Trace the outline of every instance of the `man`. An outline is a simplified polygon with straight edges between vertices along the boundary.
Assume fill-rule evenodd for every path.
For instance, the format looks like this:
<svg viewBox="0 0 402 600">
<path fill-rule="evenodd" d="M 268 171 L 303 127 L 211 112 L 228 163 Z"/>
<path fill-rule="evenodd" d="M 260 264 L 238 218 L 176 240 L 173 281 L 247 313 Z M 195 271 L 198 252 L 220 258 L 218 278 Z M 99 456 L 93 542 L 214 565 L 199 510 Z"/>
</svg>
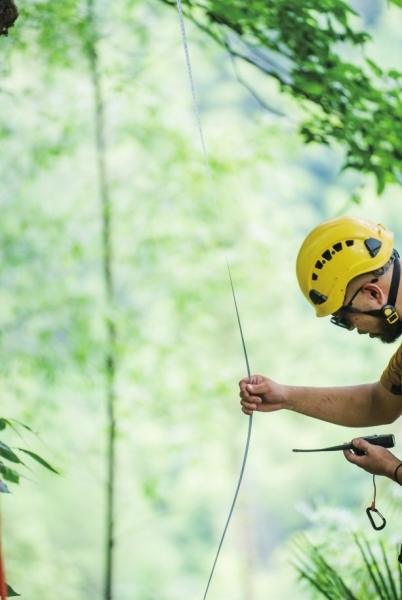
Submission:
<svg viewBox="0 0 402 600">
<path fill-rule="evenodd" d="M 348 331 L 356 330 L 360 334 L 366 334 L 385 343 L 393 343 L 402 333 L 402 301 L 401 262 L 398 254 L 393 247 L 393 234 L 384 227 L 367 220 L 353 217 L 338 217 L 318 225 L 307 237 L 298 253 L 296 269 L 299 286 L 319 318 L 331 315 L 331 323 Z M 242 411 L 249 416 L 255 411 L 268 412 L 285 409 L 340 425 L 352 427 L 365 427 L 393 423 L 402 413 L 402 346 L 400 346 L 391 359 L 380 380 L 374 383 L 343 387 L 307 387 L 283 385 L 261 375 L 254 375 L 249 383 L 248 377 L 239 383 Z M 395 470 L 400 462 L 392 453 L 380 447 L 372 446 L 360 439 L 353 442 L 367 454 L 359 456 L 345 450 L 345 458 L 369 472 L 395 478 Z M 396 474 L 397 481 L 402 483 L 402 467 Z"/>
</svg>

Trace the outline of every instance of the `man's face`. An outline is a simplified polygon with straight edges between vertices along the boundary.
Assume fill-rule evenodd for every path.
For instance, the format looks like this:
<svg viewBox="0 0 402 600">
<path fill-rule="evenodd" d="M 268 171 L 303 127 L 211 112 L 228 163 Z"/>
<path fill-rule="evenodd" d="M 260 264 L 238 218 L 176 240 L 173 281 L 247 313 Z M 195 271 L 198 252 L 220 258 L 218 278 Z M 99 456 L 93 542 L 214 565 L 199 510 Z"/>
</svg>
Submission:
<svg viewBox="0 0 402 600">
<path fill-rule="evenodd" d="M 402 335 L 402 322 L 400 321 L 393 325 L 389 324 L 385 319 L 361 314 L 355 314 L 347 314 L 346 319 L 350 322 L 352 329 L 356 329 L 360 335 L 368 335 L 372 338 L 378 339 L 382 342 L 387 344 L 392 343 Z"/>
<path fill-rule="evenodd" d="M 383 318 L 365 314 L 361 314 L 366 311 L 378 309 L 386 302 L 386 298 L 382 298 L 380 303 L 376 297 L 374 291 L 374 287 L 371 291 L 366 286 L 362 286 L 354 291 L 354 293 L 349 293 L 350 300 L 343 305 L 346 307 L 352 307 L 363 312 L 360 313 L 348 312 L 341 309 L 335 313 L 335 317 L 342 317 L 343 326 L 350 330 L 356 329 L 361 336 L 367 334 L 372 338 L 376 338 L 385 343 L 392 343 L 402 335 L 402 321 L 398 321 L 397 323 L 392 325 Z M 370 285 L 376 282 L 371 281 Z"/>
</svg>

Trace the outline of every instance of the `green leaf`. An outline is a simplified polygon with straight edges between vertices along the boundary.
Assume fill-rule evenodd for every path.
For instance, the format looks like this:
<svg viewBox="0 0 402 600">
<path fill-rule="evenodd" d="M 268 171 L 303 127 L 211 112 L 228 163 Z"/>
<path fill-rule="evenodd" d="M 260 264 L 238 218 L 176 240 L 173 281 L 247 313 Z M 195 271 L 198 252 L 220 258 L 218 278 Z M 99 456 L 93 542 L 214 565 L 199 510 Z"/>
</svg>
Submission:
<svg viewBox="0 0 402 600">
<path fill-rule="evenodd" d="M 14 470 L 8 467 L 2 463 L 0 463 L 0 472 L 5 480 L 18 484 L 19 482 L 19 474 Z"/>
<path fill-rule="evenodd" d="M 393 69 L 392 69 L 388 72 L 388 76 L 392 78 L 397 80 L 401 78 L 402 77 L 402 73 Z"/>
<path fill-rule="evenodd" d="M 369 65 L 371 69 L 376 75 L 380 76 L 384 73 L 383 72 L 379 66 L 371 60 L 367 58 L 366 57 L 366 61 L 368 65 Z"/>
<path fill-rule="evenodd" d="M 5 429 L 7 425 L 10 426 L 11 426 L 10 422 L 3 418 L 0 418 L 0 430 L 4 430 Z"/>
<path fill-rule="evenodd" d="M 28 450 L 20 448 L 17 449 L 27 454 L 32 458 L 38 462 L 43 466 L 57 474 L 59 474 L 60 473 L 56 470 L 48 463 L 42 458 L 36 454 Z"/>
<path fill-rule="evenodd" d="M 22 462 L 14 452 L 6 445 L 2 442 L 0 442 L 0 456 L 10 461 L 11 462 L 18 463 L 22 463 Z"/>
<path fill-rule="evenodd" d="M 15 591 L 9 584 L 6 584 L 7 588 L 7 596 L 9 597 L 13 597 L 22 596 L 16 592 Z"/>
<path fill-rule="evenodd" d="M 382 194 L 385 188 L 386 181 L 383 173 L 376 173 L 377 183 L 377 187 L 376 185 L 377 190 L 377 194 L 380 195 Z"/>
<path fill-rule="evenodd" d="M 34 433 L 35 433 L 30 427 L 16 419 L 11 419 L 11 421 L 12 421 L 23 427 L 29 431 L 29 432 Z M 7 423 L 7 424 L 12 427 L 13 427 L 12 422 L 11 424 L 8 420 Z"/>
</svg>

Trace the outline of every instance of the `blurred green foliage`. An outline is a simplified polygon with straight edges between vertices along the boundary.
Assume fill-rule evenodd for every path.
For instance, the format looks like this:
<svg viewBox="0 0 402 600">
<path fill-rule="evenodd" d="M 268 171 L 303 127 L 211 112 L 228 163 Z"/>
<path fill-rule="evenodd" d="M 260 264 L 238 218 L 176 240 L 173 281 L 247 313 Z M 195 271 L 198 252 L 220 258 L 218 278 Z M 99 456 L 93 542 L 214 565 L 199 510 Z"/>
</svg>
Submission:
<svg viewBox="0 0 402 600">
<path fill-rule="evenodd" d="M 402 597 L 401 578 L 401 567 L 399 560 L 401 549 L 400 533 L 395 525 L 400 511 L 401 491 L 388 482 L 387 498 L 382 498 L 381 504 L 389 519 L 388 525 L 379 536 L 378 532 L 367 529 L 362 534 L 361 527 L 349 511 L 336 511 L 325 508 L 310 515 L 315 519 L 315 527 L 306 533 L 296 535 L 291 548 L 292 554 L 292 562 L 299 573 L 300 579 L 305 588 L 309 587 L 312 598 L 361 600 L 372 598 L 380 598 L 384 600 L 398 600 Z"/>
<path fill-rule="evenodd" d="M 356 568 L 356 559 L 350 563 L 349 568 L 330 565 L 331 557 L 328 557 L 325 547 L 317 548 L 306 540 L 299 541 L 296 565 L 301 580 L 308 583 L 315 592 L 315 597 L 324 598 L 331 600 L 365 600 L 381 598 L 383 600 L 398 600 L 402 597 L 401 576 L 401 567 L 396 558 L 395 548 L 388 556 L 383 540 L 379 539 L 379 544 L 369 543 L 367 539 L 361 539 L 355 534 L 353 542 L 357 547 L 360 553 L 359 560 L 362 566 L 359 572 Z M 345 570 L 350 577 L 345 577 Z"/>
<path fill-rule="evenodd" d="M 318 222 L 342 210 L 384 222 L 402 239 L 398 186 L 388 186 L 379 203 L 370 178 L 341 170 L 343 152 L 314 144 L 304 147 L 295 121 L 267 113 L 237 81 L 228 54 L 195 27 L 189 27 L 189 40 L 202 121 L 223 225 L 224 249 L 208 185 L 191 102 L 177 17 L 159 2 L 95 2 L 96 36 L 106 108 L 106 142 L 113 210 L 112 233 L 116 290 L 112 310 L 117 329 L 117 420 L 116 599 L 178 600 L 201 596 L 234 492 L 245 442 L 247 421 L 239 410 L 237 382 L 246 374 L 225 265 L 225 251 L 231 264 L 252 370 L 297 385 L 347 384 L 378 379 L 392 350 L 362 337 L 350 335 L 314 318 L 296 287 L 294 260 L 304 235 Z M 35 474 L 3 502 L 6 568 L 23 597 L 66 600 L 102 598 L 106 413 L 104 361 L 106 339 L 100 216 L 97 195 L 93 101 L 87 52 L 91 37 L 86 2 L 43 3 L 29 0 L 21 8 L 21 14 L 9 37 L 2 39 L 1 92 L 0 229 L 0 391 L 4 418 L 16 418 L 41 433 L 44 443 L 27 433 L 24 446 L 58 466 L 63 475 Z M 288 541 L 297 530 L 310 528 L 310 507 L 347 507 L 356 514 L 363 495 L 371 495 L 371 479 L 338 456 L 294 458 L 292 447 L 340 443 L 356 433 L 289 413 L 256 417 L 244 483 L 210 591 L 210 597 L 254 600 L 263 596 L 308 598 L 289 563 Z M 379 34 L 373 60 L 382 66 L 402 41 L 391 11 L 380 5 L 371 28 Z M 274 106 L 288 104 L 278 90 L 269 86 L 265 95 Z M 359 207 L 350 202 L 354 193 L 363 200 Z M 398 435 L 398 426 L 387 429 Z"/>
<path fill-rule="evenodd" d="M 295 99 L 299 106 L 299 131 L 305 143 L 315 142 L 333 146 L 341 145 L 346 153 L 342 169 L 351 168 L 363 173 L 373 174 L 377 182 L 377 192 L 381 195 L 387 183 L 402 182 L 400 139 L 402 135 L 402 73 L 396 69 L 383 69 L 366 54 L 371 38 L 369 33 L 360 29 L 362 23 L 357 23 L 359 14 L 344 0 L 310 1 L 301 3 L 297 0 L 244 0 L 234 3 L 229 0 L 210 0 L 199 2 L 192 0 L 183 0 L 184 12 L 193 22 L 227 50 L 232 57 L 252 65 L 264 74 L 278 81 L 280 90 Z M 172 6 L 176 6 L 176 0 L 161 0 Z M 258 97 L 264 105 L 269 106 L 263 94 Z M 370 10 L 361 5 L 361 12 Z"/>
</svg>

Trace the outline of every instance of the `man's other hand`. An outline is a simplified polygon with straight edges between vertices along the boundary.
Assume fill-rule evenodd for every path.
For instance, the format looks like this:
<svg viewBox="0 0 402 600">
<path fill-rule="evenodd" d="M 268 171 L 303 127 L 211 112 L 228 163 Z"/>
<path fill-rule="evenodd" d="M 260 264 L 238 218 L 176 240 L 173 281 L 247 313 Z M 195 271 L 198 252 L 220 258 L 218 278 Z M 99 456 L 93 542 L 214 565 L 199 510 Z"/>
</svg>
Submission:
<svg viewBox="0 0 402 600">
<path fill-rule="evenodd" d="M 282 409 L 284 400 L 284 393 L 285 387 L 261 375 L 253 375 L 250 382 L 248 378 L 245 378 L 239 382 L 241 403 L 242 410 L 246 415 L 250 415 L 255 411 L 270 412 Z"/>
</svg>

